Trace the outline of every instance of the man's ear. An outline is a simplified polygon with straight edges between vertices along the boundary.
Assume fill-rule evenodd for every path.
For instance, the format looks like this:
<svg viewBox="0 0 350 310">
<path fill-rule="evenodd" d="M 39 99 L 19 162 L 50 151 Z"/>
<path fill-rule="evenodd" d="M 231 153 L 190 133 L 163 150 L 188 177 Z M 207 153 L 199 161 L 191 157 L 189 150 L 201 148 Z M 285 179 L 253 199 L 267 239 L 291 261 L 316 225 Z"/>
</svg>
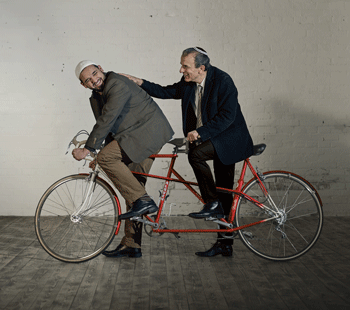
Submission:
<svg viewBox="0 0 350 310">
<path fill-rule="evenodd" d="M 99 70 L 102 72 L 104 72 L 103 68 L 99 65 L 98 66 Z"/>
<path fill-rule="evenodd" d="M 82 82 L 81 81 L 81 85 L 86 88 L 88 87 L 86 86 L 84 86 L 86 85 Z"/>
</svg>

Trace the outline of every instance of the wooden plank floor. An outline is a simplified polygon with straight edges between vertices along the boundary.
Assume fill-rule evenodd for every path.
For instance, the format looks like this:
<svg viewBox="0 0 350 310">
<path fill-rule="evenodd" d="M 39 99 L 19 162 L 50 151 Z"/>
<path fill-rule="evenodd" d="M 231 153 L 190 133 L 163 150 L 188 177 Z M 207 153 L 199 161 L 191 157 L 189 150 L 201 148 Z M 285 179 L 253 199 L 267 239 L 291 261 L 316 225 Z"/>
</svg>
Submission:
<svg viewBox="0 0 350 310">
<path fill-rule="evenodd" d="M 261 259 L 247 249 L 239 239 L 235 240 L 233 258 L 219 256 L 211 258 L 202 258 L 195 256 L 193 252 L 208 249 L 215 241 L 215 234 L 181 234 L 181 239 L 175 239 L 173 235 L 165 235 L 151 238 L 144 233 L 142 258 L 107 258 L 102 255 L 88 262 L 79 264 L 67 264 L 51 258 L 41 247 L 36 238 L 33 225 L 33 218 L 23 217 L 0 217 L 0 309 L 100 309 L 221 309 L 350 309 L 350 217 L 326 217 L 321 237 L 314 248 L 301 258 L 288 262 L 278 263 Z M 177 227 L 192 225 L 204 225 L 187 217 L 169 219 L 178 222 Z M 119 245 L 120 236 L 117 236 L 110 248 Z"/>
</svg>

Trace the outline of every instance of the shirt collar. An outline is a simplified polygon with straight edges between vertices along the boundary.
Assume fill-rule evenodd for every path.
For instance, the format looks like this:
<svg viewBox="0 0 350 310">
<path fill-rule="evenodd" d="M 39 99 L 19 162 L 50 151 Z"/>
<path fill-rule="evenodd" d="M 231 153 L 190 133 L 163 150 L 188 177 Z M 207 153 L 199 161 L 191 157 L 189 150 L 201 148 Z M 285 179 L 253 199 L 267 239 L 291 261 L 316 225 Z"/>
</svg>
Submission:
<svg viewBox="0 0 350 310">
<path fill-rule="evenodd" d="M 206 76 L 201 83 L 196 83 L 198 88 L 199 85 L 203 87 L 204 90 L 205 80 L 206 82 Z"/>
</svg>

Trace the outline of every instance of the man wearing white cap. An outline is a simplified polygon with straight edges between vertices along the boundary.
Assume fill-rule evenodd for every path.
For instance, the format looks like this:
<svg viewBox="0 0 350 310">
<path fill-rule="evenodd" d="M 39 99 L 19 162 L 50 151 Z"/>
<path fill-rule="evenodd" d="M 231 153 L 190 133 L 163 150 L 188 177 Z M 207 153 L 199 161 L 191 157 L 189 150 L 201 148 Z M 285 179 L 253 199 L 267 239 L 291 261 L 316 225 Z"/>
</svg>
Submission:
<svg viewBox="0 0 350 310">
<path fill-rule="evenodd" d="M 112 251 L 104 251 L 103 255 L 118 257 L 124 256 L 135 257 L 141 257 L 141 240 L 142 224 L 127 219 L 144 214 L 156 212 L 158 209 L 155 203 L 147 194 L 144 187 L 146 181 L 145 177 L 132 175 L 131 171 L 148 173 L 154 160 L 147 158 L 152 154 L 157 153 L 164 144 L 170 140 L 174 132 L 160 108 L 150 96 L 138 86 L 127 78 L 112 71 L 105 73 L 101 67 L 92 61 L 84 60 L 77 65 L 75 72 L 83 87 L 93 90 L 90 101 L 96 122 L 83 149 L 73 149 L 73 157 L 78 160 L 84 159 L 90 152 L 94 152 L 101 147 L 102 143 L 106 140 L 106 146 L 99 152 L 97 160 L 102 169 L 107 173 L 109 177 L 126 201 L 128 212 L 121 215 L 119 219 L 125 219 L 125 236 L 118 247 Z"/>
</svg>

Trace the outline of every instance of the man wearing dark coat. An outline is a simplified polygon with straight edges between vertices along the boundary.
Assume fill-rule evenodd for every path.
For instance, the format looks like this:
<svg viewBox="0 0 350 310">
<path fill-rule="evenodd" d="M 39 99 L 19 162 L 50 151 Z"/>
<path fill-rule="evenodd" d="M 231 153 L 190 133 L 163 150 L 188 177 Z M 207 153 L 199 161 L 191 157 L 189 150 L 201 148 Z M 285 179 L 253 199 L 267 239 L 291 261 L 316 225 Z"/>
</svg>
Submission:
<svg viewBox="0 0 350 310">
<path fill-rule="evenodd" d="M 250 135 L 238 101 L 238 94 L 237 89 L 231 77 L 223 71 L 211 65 L 207 52 L 200 48 L 196 47 L 184 50 L 181 57 L 181 65 L 180 72 L 183 76 L 179 82 L 168 86 L 162 86 L 142 79 L 127 75 L 126 76 L 140 86 L 151 96 L 163 99 L 182 99 L 182 109 L 183 131 L 185 136 L 190 143 L 190 150 L 188 156 L 189 162 L 192 167 L 197 180 L 202 197 L 205 203 L 204 208 L 199 212 L 188 214 L 194 218 L 207 218 L 211 217 L 222 218 L 230 213 L 233 198 L 231 194 L 220 193 L 216 191 L 216 187 L 220 187 L 232 189 L 234 182 L 235 163 L 243 160 L 253 155 L 253 143 Z M 208 257 L 220 254 L 227 256 L 232 256 L 233 239 L 223 238 L 218 234 L 218 239 L 212 248 L 204 252 L 197 252 L 196 255 Z M 206 161 L 213 159 L 215 182 L 210 168 Z"/>
<path fill-rule="evenodd" d="M 96 122 L 83 149 L 73 149 L 73 155 L 76 160 L 83 160 L 90 152 L 94 152 L 99 149 L 105 140 L 107 145 L 100 151 L 97 157 L 97 162 L 107 174 L 125 200 L 129 212 L 120 215 L 120 219 L 126 219 L 125 228 L 125 235 L 119 246 L 113 251 L 104 251 L 103 255 L 119 257 L 123 256 L 136 257 L 141 257 L 141 243 L 142 223 L 129 221 L 131 217 L 156 212 L 158 208 L 155 203 L 147 194 L 144 187 L 146 180 L 142 177 L 137 178 L 132 174 L 131 170 L 144 173 L 149 173 L 153 160 L 147 157 L 159 151 L 161 147 L 171 139 L 174 132 L 160 108 L 148 94 L 134 83 L 124 76 L 111 72 L 104 73 L 102 67 L 87 59 L 78 64 L 75 71 L 76 75 L 84 87 L 92 90 L 90 101 Z"/>
</svg>

